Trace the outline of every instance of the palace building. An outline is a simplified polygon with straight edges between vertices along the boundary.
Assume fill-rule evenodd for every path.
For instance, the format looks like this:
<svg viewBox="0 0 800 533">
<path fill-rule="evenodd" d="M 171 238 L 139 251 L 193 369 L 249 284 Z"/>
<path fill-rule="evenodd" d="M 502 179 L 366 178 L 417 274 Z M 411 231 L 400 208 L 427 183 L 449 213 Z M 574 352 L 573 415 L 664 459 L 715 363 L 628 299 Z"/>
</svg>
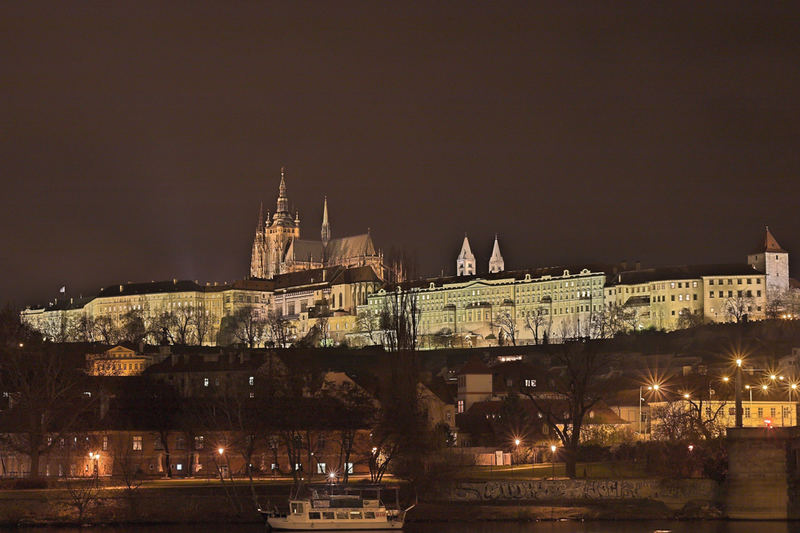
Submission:
<svg viewBox="0 0 800 533">
<path fill-rule="evenodd" d="M 265 219 L 261 210 L 252 247 L 250 274 L 251 278 L 271 279 L 280 274 L 336 266 L 350 267 L 371 266 L 380 279 L 387 279 L 382 253 L 376 249 L 369 232 L 362 234 L 337 238 L 333 238 L 328 216 L 327 198 L 324 199 L 323 215 L 319 240 L 301 239 L 299 213 L 295 211 L 294 218 L 289 210 L 289 203 L 285 178 L 285 171 L 282 167 L 276 211 L 271 217 L 268 211 Z"/>
</svg>

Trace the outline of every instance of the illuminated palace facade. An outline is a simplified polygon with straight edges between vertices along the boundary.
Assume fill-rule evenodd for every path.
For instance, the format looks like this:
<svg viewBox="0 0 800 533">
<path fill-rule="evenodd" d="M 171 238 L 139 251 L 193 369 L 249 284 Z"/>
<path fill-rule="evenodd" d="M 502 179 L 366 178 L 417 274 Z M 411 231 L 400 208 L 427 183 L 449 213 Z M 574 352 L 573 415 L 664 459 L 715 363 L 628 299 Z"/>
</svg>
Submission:
<svg viewBox="0 0 800 533">
<path fill-rule="evenodd" d="M 782 315 L 777 309 L 798 303 L 798 283 L 789 278 L 788 255 L 767 228 L 763 244 L 741 264 L 693 265 L 642 269 L 638 265 L 630 270 L 624 265 L 600 265 L 572 268 L 552 268 L 506 271 L 496 237 L 486 274 L 476 274 L 477 263 L 466 235 L 456 261 L 456 276 L 430 279 L 388 286 L 370 296 L 362 310 L 375 323 L 386 310 L 395 310 L 399 301 L 416 309 L 418 334 L 422 348 L 456 344 L 469 346 L 504 343 L 560 342 L 568 338 L 613 336 L 617 332 L 652 328 L 673 330 L 702 323 L 758 320 Z"/>
<path fill-rule="evenodd" d="M 120 331 L 132 311 L 153 319 L 165 313 L 209 317 L 206 332 L 195 343 L 212 344 L 231 341 L 218 336 L 226 317 L 233 317 L 240 309 L 253 308 L 258 318 L 282 317 L 289 326 L 291 342 L 305 338 L 317 328 L 326 344 L 370 345 L 381 341 L 381 317 L 404 292 L 415 308 L 420 348 L 556 342 L 579 337 L 608 337 L 620 332 L 653 328 L 667 331 L 710 322 L 725 322 L 797 316 L 800 291 L 797 282 L 789 278 L 788 254 L 767 229 L 763 244 L 740 265 L 702 265 L 630 269 L 623 265 L 586 265 L 507 271 L 496 237 L 486 274 L 477 274 L 477 262 L 466 235 L 455 263 L 457 275 L 387 284 L 380 254 L 376 253 L 368 234 L 332 240 L 325 208 L 320 242 L 299 240 L 299 220 L 288 218 L 285 181 L 282 177 L 276 216 L 257 230 L 251 265 L 252 278 L 224 284 L 205 284 L 176 280 L 161 282 L 120 284 L 102 289 L 96 296 L 78 301 L 54 302 L 45 307 L 24 309 L 22 319 L 53 340 L 87 340 L 81 324 L 101 322 L 107 318 Z M 297 250 L 313 248 L 318 251 L 299 261 Z"/>
</svg>

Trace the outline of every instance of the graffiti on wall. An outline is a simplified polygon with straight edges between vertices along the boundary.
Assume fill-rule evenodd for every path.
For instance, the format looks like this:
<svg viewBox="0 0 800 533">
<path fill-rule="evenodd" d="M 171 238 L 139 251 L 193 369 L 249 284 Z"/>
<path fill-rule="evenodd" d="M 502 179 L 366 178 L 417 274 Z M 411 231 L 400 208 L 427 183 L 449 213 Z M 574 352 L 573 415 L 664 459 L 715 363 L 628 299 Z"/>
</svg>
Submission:
<svg viewBox="0 0 800 533">
<path fill-rule="evenodd" d="M 604 479 L 593 480 L 566 479 L 556 480 L 465 482 L 459 484 L 452 492 L 451 499 L 455 501 L 498 501 L 566 499 L 575 500 L 642 499 L 712 499 L 714 495 L 714 484 L 708 480 L 683 480 L 679 482 L 671 482 L 663 480 L 641 479 L 622 480 Z"/>
</svg>

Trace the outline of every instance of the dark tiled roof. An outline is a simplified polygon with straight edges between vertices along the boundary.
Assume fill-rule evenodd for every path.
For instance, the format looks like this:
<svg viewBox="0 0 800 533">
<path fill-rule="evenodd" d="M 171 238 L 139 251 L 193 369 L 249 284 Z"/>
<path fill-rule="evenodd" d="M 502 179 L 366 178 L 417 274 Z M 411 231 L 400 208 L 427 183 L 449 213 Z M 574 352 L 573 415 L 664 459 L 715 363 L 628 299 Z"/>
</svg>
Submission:
<svg viewBox="0 0 800 533">
<path fill-rule="evenodd" d="M 49 311 L 80 309 L 95 298 L 93 295 L 92 297 L 64 298 L 61 300 L 57 299 L 44 306 L 41 306 L 44 310 Z M 31 306 L 31 309 L 36 309 L 38 306 Z"/>
<path fill-rule="evenodd" d="M 288 244 L 287 253 L 291 256 L 286 259 L 304 262 L 314 262 L 323 263 L 325 256 L 325 249 L 322 242 L 318 241 L 297 239 L 292 239 Z"/>
<path fill-rule="evenodd" d="M 325 256 L 327 261 L 332 262 L 342 261 L 349 258 L 368 256 L 375 256 L 376 252 L 373 242 L 369 233 L 357 235 L 334 239 L 330 240 L 325 248 Z"/>
<path fill-rule="evenodd" d="M 334 279 L 332 285 L 361 282 L 382 282 L 376 274 L 372 267 L 368 266 L 361 266 L 342 270 Z"/>
<path fill-rule="evenodd" d="M 526 275 L 530 275 L 531 279 L 535 279 L 545 276 L 562 276 L 565 270 L 572 275 L 579 274 L 584 268 L 592 274 L 602 274 L 614 271 L 618 268 L 613 265 L 599 264 L 589 264 L 576 266 L 562 266 L 544 267 L 520 270 L 462 276 L 449 276 L 420 279 L 402 283 L 403 288 L 427 288 L 432 283 L 437 287 L 447 284 L 468 282 L 472 280 L 506 280 L 513 281 L 524 280 Z M 386 291 L 393 291 L 397 284 L 386 286 Z"/>
<path fill-rule="evenodd" d="M 156 293 L 203 291 L 203 286 L 189 280 L 173 280 L 169 281 L 164 281 L 144 283 L 129 283 L 109 286 L 102 289 L 98 296 L 108 297 L 113 296 L 134 295 Z"/>
<path fill-rule="evenodd" d="M 765 229 L 765 234 L 764 239 L 761 245 L 755 253 L 762 253 L 766 252 L 771 253 L 787 253 L 779 244 L 768 228 Z"/>
<path fill-rule="evenodd" d="M 608 276 L 606 286 L 647 283 L 652 281 L 698 279 L 707 276 L 728 276 L 761 274 L 753 266 L 742 263 L 740 264 L 681 265 L 677 266 L 653 268 L 622 272 Z"/>
</svg>

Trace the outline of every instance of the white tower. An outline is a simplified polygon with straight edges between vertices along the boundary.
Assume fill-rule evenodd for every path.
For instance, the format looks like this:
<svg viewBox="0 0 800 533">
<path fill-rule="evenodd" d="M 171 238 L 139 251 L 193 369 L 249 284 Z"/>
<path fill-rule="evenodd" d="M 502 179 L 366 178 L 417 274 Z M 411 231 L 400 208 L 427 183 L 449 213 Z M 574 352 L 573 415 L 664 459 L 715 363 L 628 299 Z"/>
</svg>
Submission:
<svg viewBox="0 0 800 533">
<path fill-rule="evenodd" d="M 465 235 L 461 250 L 457 259 L 457 276 L 475 275 L 476 271 L 476 262 L 475 257 L 471 250 L 467 235 Z"/>
<path fill-rule="evenodd" d="M 500 252 L 498 240 L 496 234 L 495 237 L 492 254 L 489 263 L 489 273 L 495 273 L 504 271 L 504 261 L 502 256 Z"/>
<path fill-rule="evenodd" d="M 777 294 L 789 289 L 789 253 L 780 246 L 772 234 L 767 226 L 765 232 L 764 242 L 759 251 L 753 254 L 748 255 L 748 264 L 752 265 L 755 269 L 766 274 L 766 286 L 768 297 L 772 294 Z"/>
</svg>

